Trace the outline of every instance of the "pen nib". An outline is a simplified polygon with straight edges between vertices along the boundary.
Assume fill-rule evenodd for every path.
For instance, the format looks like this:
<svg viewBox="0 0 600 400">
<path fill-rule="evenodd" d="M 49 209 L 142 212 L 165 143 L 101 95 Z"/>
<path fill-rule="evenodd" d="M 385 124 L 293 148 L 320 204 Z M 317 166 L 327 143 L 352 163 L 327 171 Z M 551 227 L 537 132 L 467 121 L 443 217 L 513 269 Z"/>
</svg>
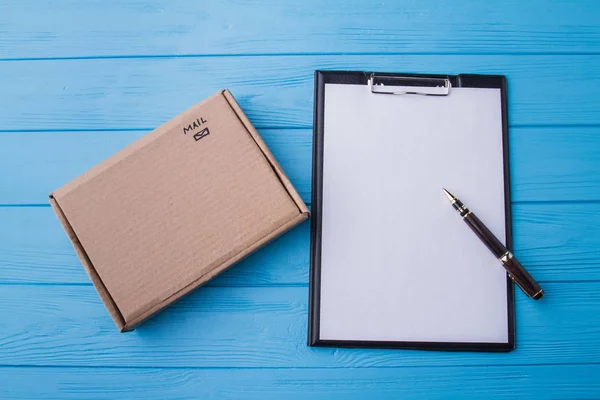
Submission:
<svg viewBox="0 0 600 400">
<path fill-rule="evenodd" d="M 442 188 L 442 189 L 444 193 L 451 202 L 456 199 L 454 195 L 452 195 L 449 191 L 444 188 Z"/>
</svg>

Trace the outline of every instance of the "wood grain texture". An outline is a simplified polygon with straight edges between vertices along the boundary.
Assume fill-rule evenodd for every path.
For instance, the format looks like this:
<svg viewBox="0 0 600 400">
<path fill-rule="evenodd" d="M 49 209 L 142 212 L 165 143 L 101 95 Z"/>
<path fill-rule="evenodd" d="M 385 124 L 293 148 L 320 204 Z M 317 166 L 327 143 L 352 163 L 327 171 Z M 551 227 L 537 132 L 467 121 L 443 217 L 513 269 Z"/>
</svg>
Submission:
<svg viewBox="0 0 600 400">
<path fill-rule="evenodd" d="M 600 201 L 600 157 L 600 128 L 594 127 L 515 127 L 510 129 L 510 150 L 512 197 L 515 202 L 548 201 Z M 0 170 L 10 171 L 10 174 L 0 174 L 0 204 L 46 204 L 48 194 L 143 135 L 144 131 L 74 132 L 20 132 L 0 134 Z M 262 129 L 260 133 L 306 203 L 310 202 L 311 182 L 312 133 L 311 129 Z"/>
<path fill-rule="evenodd" d="M 449 3 L 442 0 L 375 2 L 367 3 L 359 0 L 259 1 L 248 2 L 231 0 L 215 2 L 114 0 L 99 2 L 62 1 L 58 3 L 21 0 L 18 8 L 7 4 L 0 6 L 0 25 L 3 31 L 0 40 L 3 58 L 26 57 L 52 57 L 175 54 L 227 54 L 328 52 L 345 53 L 395 53 L 399 52 L 422 53 L 499 53 L 567 53 L 598 52 L 600 48 L 599 10 L 594 0 L 565 1 L 555 0 L 508 0 L 499 5 L 493 2 L 461 0 Z"/>
<path fill-rule="evenodd" d="M 459 55 L 414 55 L 324 56 L 313 56 L 157 58 L 128 59 L 58 60 L 0 62 L 0 86 L 4 89 L 0 101 L 0 129 L 5 130 L 122 129 L 151 129 L 177 115 L 199 101 L 223 88 L 229 88 L 256 127 L 308 128 L 312 127 L 313 85 L 313 71 L 318 68 L 433 73 L 497 73 L 507 75 L 509 83 L 509 120 L 512 125 L 553 125 L 600 124 L 600 116 L 597 105 L 600 101 L 600 91 L 592 90 L 600 84 L 600 58 L 592 55 L 574 56 Z"/>
<path fill-rule="evenodd" d="M 293 400 L 316 399 L 371 399 L 376 398 L 429 399 L 518 399 L 522 398 L 585 399 L 596 399 L 600 389 L 600 365 L 568 365 L 564 366 L 522 366 L 471 368 L 450 368 L 428 367 L 417 368 L 337 369 L 245 369 L 195 369 L 57 368 L 3 368 L 0 373 L 5 379 L 3 386 L 3 400 L 30 398 L 52 400 L 82 399 L 113 400 L 116 392 L 127 392 L 127 399 L 135 400 L 162 399 L 251 399 L 262 400 L 270 398 Z"/>
<path fill-rule="evenodd" d="M 0 329 L 0 358 L 4 365 L 67 366 L 212 367 L 263 367 L 276 368 L 321 367 L 464 366 L 553 364 L 566 363 L 600 363 L 600 353 L 596 351 L 600 342 L 600 282 L 580 283 L 549 283 L 544 286 L 546 295 L 542 301 L 532 301 L 519 292 L 516 297 L 517 349 L 511 353 L 467 353 L 316 348 L 306 346 L 307 326 L 308 291 L 306 287 L 240 288 L 203 288 L 166 310 L 132 333 L 122 334 L 118 332 L 92 286 L 3 286 L 0 292 L 0 315 L 4 316 Z"/>
<path fill-rule="evenodd" d="M 523 202 L 548 201 L 600 201 L 600 157 L 600 128 L 584 127 L 557 127 L 547 129 L 535 128 L 529 129 L 513 128 L 509 129 L 510 148 L 511 184 L 513 201 Z"/>
<path fill-rule="evenodd" d="M 411 0 L 368 2 L 357 0 L 224 0 L 219 2 L 176 0 L 36 1 L 0 2 L 0 277 L 0 399 L 132 398 L 299 399 L 425 398 L 430 399 L 483 398 L 600 399 L 600 148 L 600 23 L 600 3 L 595 0 L 506 0 L 501 3 L 470 0 Z M 47 202 L 47 193 L 218 89 L 230 88 L 307 201 L 309 193 L 314 68 L 445 73 L 500 73 L 508 76 L 515 245 L 517 256 L 543 283 L 547 296 L 536 303 L 517 293 L 517 351 L 507 354 L 487 354 L 314 348 L 306 347 L 309 223 L 305 223 L 259 251 L 129 335 L 118 333 L 84 272 L 50 207 L 21 206 Z"/>
<path fill-rule="evenodd" d="M 600 280 L 600 203 L 584 204 L 515 204 L 513 217 L 515 254 L 537 279 L 544 282 Z M 17 284 L 91 284 L 52 210 L 48 207 L 0 207 L 0 283 Z M 307 221 L 247 258 L 208 284 L 210 286 L 246 286 L 307 285 L 309 269 L 310 225 Z"/>
</svg>

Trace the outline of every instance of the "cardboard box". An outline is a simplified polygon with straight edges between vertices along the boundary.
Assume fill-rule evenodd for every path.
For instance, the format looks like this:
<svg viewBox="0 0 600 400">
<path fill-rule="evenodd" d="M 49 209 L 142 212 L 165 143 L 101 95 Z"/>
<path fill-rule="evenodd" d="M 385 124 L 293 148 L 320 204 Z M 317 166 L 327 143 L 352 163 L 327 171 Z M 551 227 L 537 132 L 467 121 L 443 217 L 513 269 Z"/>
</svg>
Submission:
<svg viewBox="0 0 600 400">
<path fill-rule="evenodd" d="M 151 316 L 215 276 L 259 247 L 307 218 L 308 210 L 280 167 L 229 91 L 222 91 L 189 109 L 51 194 L 50 202 L 107 309 L 121 331 L 131 330 Z"/>
</svg>

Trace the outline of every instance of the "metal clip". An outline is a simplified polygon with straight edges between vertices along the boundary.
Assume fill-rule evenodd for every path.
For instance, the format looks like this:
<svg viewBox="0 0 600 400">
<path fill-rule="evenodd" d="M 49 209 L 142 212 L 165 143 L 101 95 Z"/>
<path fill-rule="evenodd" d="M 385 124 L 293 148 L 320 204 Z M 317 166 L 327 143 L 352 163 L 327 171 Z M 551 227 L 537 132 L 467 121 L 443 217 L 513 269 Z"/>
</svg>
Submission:
<svg viewBox="0 0 600 400">
<path fill-rule="evenodd" d="M 412 94 L 435 96 L 445 96 L 449 95 L 451 88 L 450 78 L 417 77 L 405 76 L 395 76 L 371 74 L 368 80 L 369 89 L 376 94 L 391 94 L 395 95 Z"/>
</svg>

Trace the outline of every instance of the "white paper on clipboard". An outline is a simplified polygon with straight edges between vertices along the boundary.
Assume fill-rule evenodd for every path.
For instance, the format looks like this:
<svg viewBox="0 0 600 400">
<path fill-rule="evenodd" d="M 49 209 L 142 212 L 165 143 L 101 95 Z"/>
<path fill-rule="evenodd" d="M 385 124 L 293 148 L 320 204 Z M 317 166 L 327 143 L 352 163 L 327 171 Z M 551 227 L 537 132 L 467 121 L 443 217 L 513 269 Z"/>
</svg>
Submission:
<svg viewBox="0 0 600 400">
<path fill-rule="evenodd" d="M 504 343 L 508 341 L 507 279 L 505 270 L 449 204 L 442 191 L 444 186 L 458 197 L 503 241 L 505 237 L 505 209 L 501 89 L 454 87 L 448 96 L 388 95 L 373 94 L 367 85 L 325 84 L 323 147 L 322 235 L 321 248 L 319 334 L 321 340 L 351 341 Z"/>
</svg>

